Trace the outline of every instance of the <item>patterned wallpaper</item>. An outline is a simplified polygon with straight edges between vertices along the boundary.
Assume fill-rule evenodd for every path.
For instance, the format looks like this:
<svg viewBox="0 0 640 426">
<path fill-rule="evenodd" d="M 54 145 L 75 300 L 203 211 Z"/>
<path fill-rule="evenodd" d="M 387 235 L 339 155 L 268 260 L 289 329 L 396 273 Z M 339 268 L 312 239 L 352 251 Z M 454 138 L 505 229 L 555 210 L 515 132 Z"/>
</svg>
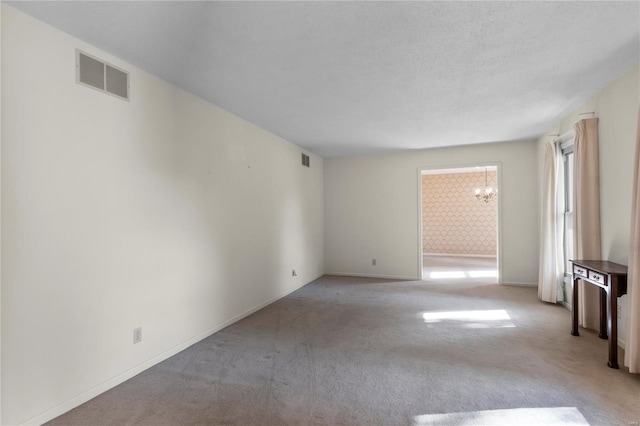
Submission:
<svg viewBox="0 0 640 426">
<path fill-rule="evenodd" d="M 490 255 L 496 255 L 497 249 L 497 203 L 495 199 L 486 203 L 475 198 L 474 190 L 479 187 L 484 188 L 485 176 L 484 172 L 426 175 L 422 175 L 423 247 L 423 253 Z M 488 184 L 496 189 L 496 172 L 491 170 L 488 174 Z"/>
</svg>

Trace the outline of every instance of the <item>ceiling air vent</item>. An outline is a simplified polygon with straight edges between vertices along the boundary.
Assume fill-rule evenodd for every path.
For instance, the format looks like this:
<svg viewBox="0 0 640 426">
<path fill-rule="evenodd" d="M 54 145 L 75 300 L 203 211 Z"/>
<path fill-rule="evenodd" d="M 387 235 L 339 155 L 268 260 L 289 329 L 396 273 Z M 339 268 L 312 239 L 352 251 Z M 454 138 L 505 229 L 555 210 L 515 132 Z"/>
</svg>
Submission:
<svg viewBox="0 0 640 426">
<path fill-rule="evenodd" d="M 123 70 L 76 49 L 76 83 L 102 91 L 122 99 L 129 100 L 129 73 Z"/>
<path fill-rule="evenodd" d="M 307 155 L 303 153 L 302 154 L 302 165 L 306 167 L 310 167 L 310 157 Z"/>
</svg>

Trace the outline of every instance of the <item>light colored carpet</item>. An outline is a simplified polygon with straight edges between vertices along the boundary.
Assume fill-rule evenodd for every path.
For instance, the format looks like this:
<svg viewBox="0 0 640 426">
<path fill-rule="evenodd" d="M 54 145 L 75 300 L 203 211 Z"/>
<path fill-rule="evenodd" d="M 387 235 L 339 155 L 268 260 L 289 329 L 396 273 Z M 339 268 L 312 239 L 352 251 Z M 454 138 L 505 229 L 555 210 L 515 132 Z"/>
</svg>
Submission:
<svg viewBox="0 0 640 426">
<path fill-rule="evenodd" d="M 254 425 L 318 424 L 381 425 L 438 424 L 555 424 L 628 425 L 640 421 L 640 376 L 607 367 L 607 342 L 584 330 L 578 338 L 570 335 L 570 313 L 565 308 L 538 302 L 535 289 L 472 283 L 408 282 L 325 276 L 258 312 L 221 331 L 51 422 L 52 425 L 143 424 L 231 424 Z"/>
</svg>

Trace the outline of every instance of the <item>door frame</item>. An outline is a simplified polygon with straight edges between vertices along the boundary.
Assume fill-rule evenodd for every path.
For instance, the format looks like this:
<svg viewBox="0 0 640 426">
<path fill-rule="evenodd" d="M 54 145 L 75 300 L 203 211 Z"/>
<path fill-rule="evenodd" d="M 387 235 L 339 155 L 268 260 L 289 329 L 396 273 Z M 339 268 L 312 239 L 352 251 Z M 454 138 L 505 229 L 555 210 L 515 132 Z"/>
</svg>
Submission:
<svg viewBox="0 0 640 426">
<path fill-rule="evenodd" d="M 497 285 L 503 285 L 502 233 L 502 199 L 504 195 L 504 188 L 502 184 L 502 162 L 498 161 L 486 162 L 446 165 L 418 167 L 417 172 L 418 188 L 417 192 L 418 206 L 418 240 L 417 244 L 418 256 L 418 276 L 420 280 L 424 280 L 423 273 L 423 232 L 422 219 L 423 215 L 422 206 L 422 171 L 441 171 L 444 175 L 447 170 L 456 169 L 482 168 L 491 166 L 496 167 L 496 176 L 498 193 L 497 200 L 497 225 L 496 234 L 497 242 L 496 259 L 498 274 Z"/>
</svg>

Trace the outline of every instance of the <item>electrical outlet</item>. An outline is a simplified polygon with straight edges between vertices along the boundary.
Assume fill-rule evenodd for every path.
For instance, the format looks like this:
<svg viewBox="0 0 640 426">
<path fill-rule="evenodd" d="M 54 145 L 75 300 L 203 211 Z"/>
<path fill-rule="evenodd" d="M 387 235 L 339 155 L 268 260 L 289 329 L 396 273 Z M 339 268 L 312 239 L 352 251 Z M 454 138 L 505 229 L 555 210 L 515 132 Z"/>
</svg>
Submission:
<svg viewBox="0 0 640 426">
<path fill-rule="evenodd" d="M 139 327 L 133 330 L 133 344 L 136 344 L 141 342 L 142 340 L 142 329 L 143 328 Z"/>
<path fill-rule="evenodd" d="M 292 277 L 296 277 L 297 275 L 296 271 L 294 270 L 296 269 L 292 270 Z"/>
<path fill-rule="evenodd" d="M 372 259 L 372 265 L 375 266 L 376 266 L 377 262 L 376 259 Z"/>
</svg>

